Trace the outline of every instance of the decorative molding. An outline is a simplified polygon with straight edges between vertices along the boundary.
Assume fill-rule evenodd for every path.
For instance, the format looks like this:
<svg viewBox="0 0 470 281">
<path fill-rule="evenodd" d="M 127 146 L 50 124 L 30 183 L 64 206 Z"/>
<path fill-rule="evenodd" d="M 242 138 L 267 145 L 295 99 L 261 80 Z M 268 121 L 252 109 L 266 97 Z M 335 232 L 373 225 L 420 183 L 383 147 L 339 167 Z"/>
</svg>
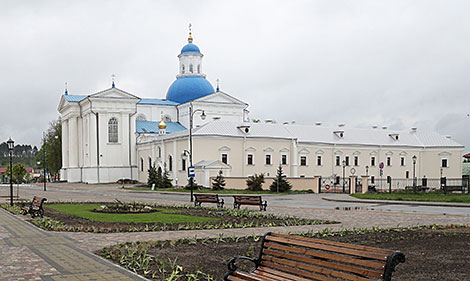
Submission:
<svg viewBox="0 0 470 281">
<path fill-rule="evenodd" d="M 218 149 L 220 151 L 231 151 L 231 149 L 227 146 L 223 146 Z"/>
<path fill-rule="evenodd" d="M 267 148 L 262 151 L 267 152 L 271 153 L 275 151 L 270 147 Z"/>
</svg>

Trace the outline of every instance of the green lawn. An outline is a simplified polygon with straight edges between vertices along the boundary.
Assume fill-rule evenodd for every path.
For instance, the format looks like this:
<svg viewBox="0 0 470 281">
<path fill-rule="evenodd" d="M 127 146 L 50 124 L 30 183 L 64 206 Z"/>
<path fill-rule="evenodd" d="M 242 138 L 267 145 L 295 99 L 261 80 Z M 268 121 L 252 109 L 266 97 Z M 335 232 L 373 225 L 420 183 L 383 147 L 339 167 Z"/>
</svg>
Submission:
<svg viewBox="0 0 470 281">
<path fill-rule="evenodd" d="M 46 207 L 65 213 L 98 222 L 111 222 L 134 223 L 193 223 L 213 221 L 217 221 L 219 219 L 212 218 L 174 214 L 175 210 L 165 209 L 158 209 L 159 212 L 140 214 L 112 214 L 92 212 L 90 211 L 100 207 L 100 205 L 67 204 L 51 204 Z"/>
<path fill-rule="evenodd" d="M 361 199 L 391 200 L 408 201 L 414 201 L 437 202 L 447 202 L 470 203 L 470 194 L 456 194 L 450 193 L 446 194 L 438 192 L 423 193 L 401 192 L 395 193 L 377 193 L 355 194 L 350 195 L 352 196 Z"/>
<path fill-rule="evenodd" d="M 258 191 L 241 190 L 235 189 L 231 189 L 217 190 L 217 191 L 210 189 L 204 189 L 200 190 L 195 190 L 192 192 L 197 193 L 206 193 L 229 194 L 280 194 L 276 192 L 272 192 L 268 190 Z M 191 191 L 189 190 L 184 189 L 166 188 L 156 188 L 155 191 L 170 192 L 183 192 L 188 193 Z M 124 189 L 132 190 L 151 191 L 151 187 L 124 187 Z M 282 194 L 293 194 L 312 193 L 312 191 L 310 190 L 306 190 L 302 191 L 293 191 L 285 192 Z"/>
</svg>

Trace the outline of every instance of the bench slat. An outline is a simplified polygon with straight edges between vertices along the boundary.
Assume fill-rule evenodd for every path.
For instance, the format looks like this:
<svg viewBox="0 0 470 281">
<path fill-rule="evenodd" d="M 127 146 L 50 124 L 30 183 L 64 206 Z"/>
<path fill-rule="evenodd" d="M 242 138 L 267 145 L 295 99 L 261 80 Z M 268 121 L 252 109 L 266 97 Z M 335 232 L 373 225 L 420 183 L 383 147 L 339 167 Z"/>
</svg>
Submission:
<svg viewBox="0 0 470 281">
<path fill-rule="evenodd" d="M 383 270 L 385 264 L 377 262 L 368 260 L 356 259 L 352 259 L 346 256 L 339 255 L 316 250 L 311 250 L 303 248 L 298 248 L 274 243 L 270 242 L 266 242 L 264 245 L 265 248 L 269 248 L 286 251 L 317 257 L 323 259 L 327 259 L 335 261 L 347 263 L 360 266 L 363 266 L 379 270 Z"/>
<path fill-rule="evenodd" d="M 367 246 L 351 244 L 320 239 L 316 238 L 312 238 L 297 236 L 293 237 L 292 235 L 289 235 L 277 233 L 271 233 L 270 235 L 278 237 L 282 237 L 292 239 L 300 240 L 304 241 L 330 245 L 335 246 L 354 249 L 367 251 L 387 254 L 388 255 L 394 252 L 393 250 L 390 250 L 378 248 Z"/>
<path fill-rule="evenodd" d="M 265 254 L 272 256 L 294 260 L 311 264 L 339 270 L 357 274 L 364 276 L 368 276 L 378 278 L 382 278 L 382 273 L 377 271 L 369 270 L 364 268 L 360 268 L 343 264 L 331 262 L 313 258 L 302 256 L 295 255 L 288 253 L 284 253 L 267 249 L 262 252 Z"/>
<path fill-rule="evenodd" d="M 286 266 L 289 266 L 304 270 L 308 272 L 312 272 L 329 276 L 332 276 L 348 280 L 355 281 L 370 281 L 371 279 L 350 274 L 338 271 L 317 266 L 315 266 L 286 259 L 283 259 L 270 256 L 262 257 L 267 261 Z"/>
<path fill-rule="evenodd" d="M 265 277 L 267 280 L 280 281 L 291 281 L 296 279 L 290 279 L 277 275 L 261 270 L 254 270 L 256 271 L 252 272 L 253 275 L 258 276 L 264 279 Z"/>
<path fill-rule="evenodd" d="M 236 277 L 242 278 L 242 280 L 257 281 L 261 281 L 265 280 L 259 277 L 251 275 L 253 274 L 242 272 L 237 271 L 232 274 Z"/>
<path fill-rule="evenodd" d="M 297 276 L 293 275 L 280 271 L 278 271 L 274 269 L 268 267 L 260 266 L 258 269 L 258 270 L 266 272 L 279 276 L 287 278 L 288 280 L 303 281 L 309 281 L 311 280 L 307 279 Z"/>
<path fill-rule="evenodd" d="M 297 275 L 313 279 L 313 280 L 328 281 L 337 281 L 337 279 L 315 273 L 310 272 L 303 270 L 291 267 L 292 266 L 285 266 L 277 264 L 267 261 L 263 261 L 262 260 L 261 265 L 272 268 L 291 273 Z"/>
<path fill-rule="evenodd" d="M 386 261 L 387 257 L 385 254 L 381 254 L 373 253 L 345 248 L 320 244 L 311 243 L 305 241 L 301 241 L 289 238 L 283 238 L 279 237 L 267 236 L 266 240 L 272 241 L 280 243 L 284 243 L 299 246 L 315 249 L 328 251 L 343 254 L 373 259 L 382 261 Z"/>
</svg>

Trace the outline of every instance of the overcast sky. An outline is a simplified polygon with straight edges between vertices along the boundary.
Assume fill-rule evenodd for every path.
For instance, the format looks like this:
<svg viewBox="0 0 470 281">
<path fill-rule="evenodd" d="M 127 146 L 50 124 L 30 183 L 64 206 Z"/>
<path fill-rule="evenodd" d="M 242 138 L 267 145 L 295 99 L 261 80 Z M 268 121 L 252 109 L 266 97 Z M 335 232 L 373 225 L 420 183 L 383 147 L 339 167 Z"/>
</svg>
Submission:
<svg viewBox="0 0 470 281">
<path fill-rule="evenodd" d="M 312 124 L 318 120 L 331 127 L 343 122 L 349 127 L 387 126 L 392 129 L 407 130 L 413 126 L 451 136 L 470 150 L 470 52 L 470 1 L 376 1 L 136 1 L 0 1 L 0 89 L 1 95 L 0 126 L 0 141 L 7 140 L 10 136 L 18 143 L 39 144 L 43 132 L 51 121 L 58 117 L 57 107 L 67 81 L 70 94 L 88 95 L 110 87 L 112 73 L 116 75 L 116 86 L 140 97 L 165 98 L 167 90 L 178 71 L 178 53 L 187 41 L 188 24 L 192 22 L 194 42 L 204 55 L 202 70 L 212 84 L 219 78 L 221 90 L 249 103 L 252 118 Z"/>
</svg>

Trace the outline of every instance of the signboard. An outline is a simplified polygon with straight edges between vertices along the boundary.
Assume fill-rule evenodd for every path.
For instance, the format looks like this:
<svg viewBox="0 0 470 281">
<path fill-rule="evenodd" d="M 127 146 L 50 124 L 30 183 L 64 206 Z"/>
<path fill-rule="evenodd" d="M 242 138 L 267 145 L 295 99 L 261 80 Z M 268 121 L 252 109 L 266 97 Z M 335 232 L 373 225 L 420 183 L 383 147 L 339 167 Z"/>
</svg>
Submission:
<svg viewBox="0 0 470 281">
<path fill-rule="evenodd" d="M 328 183 L 326 186 L 325 184 L 325 189 L 328 190 L 330 189 L 330 185 Z"/>
<path fill-rule="evenodd" d="M 351 170 L 350 171 L 353 176 L 356 172 L 355 168 L 351 168 Z"/>
<path fill-rule="evenodd" d="M 382 161 L 379 165 L 379 168 L 382 169 L 384 168 L 384 164 Z"/>
<path fill-rule="evenodd" d="M 194 178 L 195 176 L 195 170 L 194 166 L 190 166 L 188 169 L 188 174 L 189 178 Z"/>
<path fill-rule="evenodd" d="M 41 169 L 40 171 L 40 175 L 43 176 L 44 176 L 44 169 Z"/>
</svg>

